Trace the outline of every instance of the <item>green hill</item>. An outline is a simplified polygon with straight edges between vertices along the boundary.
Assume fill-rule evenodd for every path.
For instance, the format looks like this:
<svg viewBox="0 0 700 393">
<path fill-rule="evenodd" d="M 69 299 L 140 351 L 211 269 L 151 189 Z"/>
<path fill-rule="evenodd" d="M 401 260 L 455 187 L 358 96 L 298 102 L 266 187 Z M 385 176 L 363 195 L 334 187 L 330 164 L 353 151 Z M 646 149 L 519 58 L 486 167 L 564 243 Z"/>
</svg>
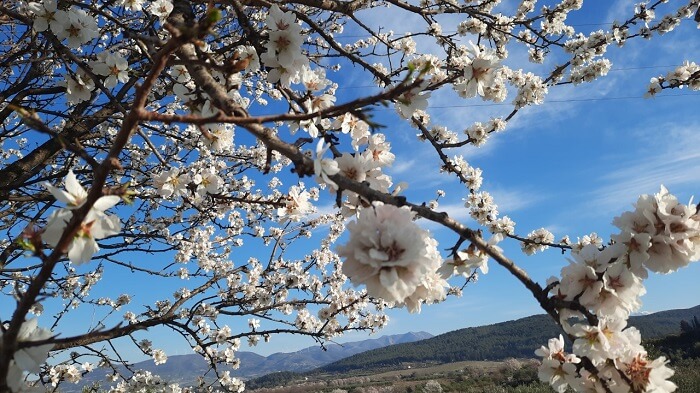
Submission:
<svg viewBox="0 0 700 393">
<path fill-rule="evenodd" d="M 428 339 L 415 342 L 390 346 L 357 354 L 322 367 L 315 371 L 323 373 L 370 369 L 375 370 L 398 365 L 402 363 L 443 363 L 470 360 L 501 360 L 509 357 L 522 358 L 534 357 L 534 350 L 545 343 L 550 338 L 558 336 L 561 332 L 555 323 L 547 315 L 537 315 L 516 320 L 485 326 L 462 329 L 450 332 Z M 656 338 L 678 333 L 681 320 L 692 320 L 694 316 L 700 315 L 700 305 L 689 309 L 665 311 L 647 315 L 630 317 L 630 325 L 637 327 L 645 339 Z"/>
</svg>

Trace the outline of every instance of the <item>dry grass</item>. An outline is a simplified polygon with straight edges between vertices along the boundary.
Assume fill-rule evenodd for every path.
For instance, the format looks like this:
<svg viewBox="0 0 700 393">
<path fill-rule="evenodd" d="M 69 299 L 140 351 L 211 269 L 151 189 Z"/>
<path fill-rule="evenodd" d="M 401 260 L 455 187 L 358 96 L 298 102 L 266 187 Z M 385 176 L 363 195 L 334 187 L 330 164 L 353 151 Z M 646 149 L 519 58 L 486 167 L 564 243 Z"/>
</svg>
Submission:
<svg viewBox="0 0 700 393">
<path fill-rule="evenodd" d="M 503 362 L 491 361 L 464 361 L 460 362 L 433 365 L 419 364 L 404 364 L 401 369 L 392 370 L 378 373 L 374 373 L 370 371 L 357 371 L 346 374 L 323 374 L 312 377 L 315 380 L 325 380 L 342 378 L 363 377 L 368 377 L 373 381 L 379 381 L 394 380 L 398 378 L 405 378 L 409 377 L 417 379 L 438 374 L 445 374 L 451 372 L 468 370 L 474 373 L 483 374 L 494 372 L 503 367 Z"/>
</svg>

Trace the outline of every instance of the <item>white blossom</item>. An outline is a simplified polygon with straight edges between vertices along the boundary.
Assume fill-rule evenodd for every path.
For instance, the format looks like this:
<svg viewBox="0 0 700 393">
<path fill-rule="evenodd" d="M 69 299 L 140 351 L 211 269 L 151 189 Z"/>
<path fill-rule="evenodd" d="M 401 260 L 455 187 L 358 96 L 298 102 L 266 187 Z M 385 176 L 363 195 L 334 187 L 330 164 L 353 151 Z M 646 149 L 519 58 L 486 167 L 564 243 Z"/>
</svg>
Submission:
<svg viewBox="0 0 700 393">
<path fill-rule="evenodd" d="M 361 210 L 357 220 L 348 224 L 350 238 L 347 244 L 338 247 L 338 254 L 344 258 L 343 271 L 355 285 L 365 284 L 370 295 L 394 302 L 402 302 L 416 291 L 417 287 L 421 285 L 425 275 L 435 271 L 441 262 L 436 247 L 436 242 L 430 238 L 427 232 L 421 229 L 412 221 L 413 215 L 408 208 L 398 208 L 391 205 L 376 204 L 371 207 Z"/>
</svg>

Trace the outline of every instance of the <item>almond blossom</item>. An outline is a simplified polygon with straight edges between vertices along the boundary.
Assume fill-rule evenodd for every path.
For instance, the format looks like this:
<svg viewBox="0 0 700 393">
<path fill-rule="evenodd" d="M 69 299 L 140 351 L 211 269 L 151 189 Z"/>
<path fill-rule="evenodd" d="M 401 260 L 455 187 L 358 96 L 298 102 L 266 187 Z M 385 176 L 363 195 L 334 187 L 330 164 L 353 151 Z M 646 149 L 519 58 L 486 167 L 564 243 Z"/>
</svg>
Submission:
<svg viewBox="0 0 700 393">
<path fill-rule="evenodd" d="M 396 110 L 404 119 L 411 119 L 417 111 L 424 111 L 428 106 L 428 100 L 430 97 L 431 93 L 427 92 L 421 92 L 421 87 L 425 86 L 419 86 L 401 94 L 396 101 Z"/>
<path fill-rule="evenodd" d="M 558 391 L 615 392 L 675 391 L 666 359 L 650 359 L 642 346 L 640 331 L 628 325 L 628 317 L 642 306 L 643 280 L 653 273 L 671 273 L 700 259 L 700 218 L 694 201 L 684 204 L 666 190 L 639 198 L 633 210 L 614 220 L 620 231 L 605 239 L 593 233 L 573 242 L 565 235 L 558 243 L 547 229 L 518 233 L 513 219 L 499 214 L 497 195 L 481 188 L 497 187 L 512 174 L 531 184 L 567 180 L 544 172 L 541 165 L 529 171 L 509 164 L 508 155 L 483 171 L 473 165 L 496 134 L 522 115 L 521 107 L 543 104 L 549 93 L 605 77 L 613 65 L 606 55 L 609 45 L 663 35 L 697 14 L 697 0 L 659 1 L 631 6 L 623 22 L 578 33 L 568 18 L 584 1 L 567 0 L 545 5 L 529 0 L 510 6 L 493 1 L 383 3 L 399 33 L 365 18 L 383 13 L 374 2 L 253 2 L 149 0 L 83 1 L 29 0 L 3 2 L 0 27 L 5 47 L 0 75 L 1 108 L 10 121 L 0 140 L 0 156 L 7 168 L 0 169 L 0 224 L 8 235 L 0 241 L 2 286 L 11 308 L 0 333 L 8 345 L 0 345 L 0 385 L 18 393 L 34 387 L 60 391 L 62 382 L 76 383 L 95 367 L 110 369 L 111 392 L 212 390 L 243 391 L 245 384 L 223 368 L 239 368 L 241 337 L 252 346 L 268 342 L 272 332 L 297 333 L 324 342 L 350 330 L 376 330 L 388 324 L 387 307 L 404 307 L 411 313 L 462 292 L 461 284 L 474 284 L 478 275 L 501 267 L 521 281 L 573 341 L 568 349 L 561 335 L 536 351 L 543 359 L 537 376 Z M 168 355 L 140 336 L 160 331 L 162 326 L 183 336 L 182 343 L 207 360 L 209 378 L 198 388 L 171 383 L 149 372 L 136 370 L 124 376 L 117 360 L 129 362 L 127 349 L 103 346 L 103 342 L 130 342 L 160 365 Z M 647 96 L 672 88 L 700 89 L 699 65 L 688 61 L 650 80 Z M 551 250 L 550 263 L 564 262 L 559 276 L 537 283 L 543 264 L 522 265 L 501 242 L 521 243 L 525 255 Z M 179 283 L 147 295 L 114 293 L 113 271 L 122 269 L 131 287 L 167 279 Z M 102 196 L 87 210 L 88 193 L 78 181 L 93 169 L 96 184 L 107 184 L 104 193 L 117 193 L 134 205 L 115 209 L 121 218 L 107 212 L 121 200 L 116 195 Z M 54 335 L 24 315 L 49 313 L 65 354 L 46 359 Z M 452 254 L 443 262 L 432 234 L 418 226 L 425 218 L 438 227 Z M 69 311 L 87 305 L 95 323 L 72 324 Z M 425 190 L 438 182 L 450 195 L 467 193 L 461 210 L 440 191 Z M 65 176 L 65 188 L 47 184 L 43 193 L 40 182 Z M 435 166 L 432 174 L 411 172 L 417 162 Z M 310 174 L 328 193 L 303 185 Z M 485 244 L 476 240 L 486 228 L 495 235 Z M 504 104 L 468 110 L 447 108 L 482 107 L 480 99 Z M 102 262 L 76 267 L 98 255 L 106 247 Z M 489 267 L 491 250 L 503 254 Z M 392 102 L 398 115 L 380 108 Z M 78 177 L 68 168 L 87 167 Z M 505 177 L 484 180 L 489 171 Z M 324 214 L 312 214 L 317 200 Z M 217 113 L 224 123 L 210 123 Z"/>
<path fill-rule="evenodd" d="M 280 218 L 280 222 L 291 221 L 299 221 L 306 215 L 313 212 L 314 208 L 308 200 L 311 196 L 309 192 L 297 186 L 292 186 L 289 190 L 288 194 L 284 199 L 285 206 L 277 209 L 277 213 Z"/>
<path fill-rule="evenodd" d="M 495 55 L 493 50 L 482 48 L 470 42 L 471 48 L 465 50 L 471 58 L 462 68 L 463 76 L 457 80 L 453 86 L 460 96 L 467 98 L 474 97 L 478 95 L 482 97 L 486 95 L 485 89 L 494 83 L 494 72 L 500 65 L 499 60 Z"/>
<path fill-rule="evenodd" d="M 50 343 L 26 346 L 14 353 L 9 365 L 7 382 L 12 391 L 18 392 L 23 391 L 25 387 L 24 380 L 24 372 L 37 373 L 48 357 L 48 353 L 54 345 Z M 34 318 L 29 320 L 22 322 L 17 337 L 17 342 L 26 344 L 35 341 L 40 341 L 48 339 L 53 335 L 50 330 L 44 328 L 38 327 L 38 320 Z M 0 339 L 3 339 L 3 330 L 0 330 Z"/>
<path fill-rule="evenodd" d="M 150 13 L 156 16 L 163 22 L 169 15 L 173 11 L 173 5 L 171 0 L 154 0 L 148 9 Z"/>
<path fill-rule="evenodd" d="M 331 127 L 339 128 L 342 133 L 351 135 L 352 139 L 352 145 L 355 151 L 359 150 L 359 146 L 366 143 L 367 139 L 370 135 L 369 126 L 366 122 L 349 113 L 346 113 L 335 120 Z"/>
<path fill-rule="evenodd" d="M 66 40 L 69 47 L 74 48 L 78 48 L 82 45 L 87 43 L 98 37 L 98 26 L 96 20 L 85 11 L 81 9 L 73 7 L 66 12 L 66 17 L 58 20 L 58 25 L 54 31 L 52 24 L 52 29 L 56 35 L 61 40 Z"/>
<path fill-rule="evenodd" d="M 55 0 L 45 0 L 41 2 L 30 2 L 28 5 L 28 9 L 33 13 L 35 17 L 33 25 L 33 29 L 39 32 L 48 30 L 57 31 L 61 28 L 61 20 L 66 18 L 65 12 L 57 9 L 57 5 Z"/>
<path fill-rule="evenodd" d="M 117 195 L 107 195 L 99 198 L 94 204 L 83 221 L 79 229 L 67 249 L 69 260 L 76 264 L 81 264 L 89 261 L 95 253 L 99 252 L 99 247 L 96 241 L 119 233 L 121 229 L 121 224 L 118 216 L 105 214 L 104 211 L 114 206 L 122 199 Z M 57 200 L 66 204 L 66 208 L 62 208 L 55 211 L 50 216 L 42 234 L 42 240 L 52 247 L 56 247 L 60 240 L 68 223 L 72 218 L 74 210 L 80 207 L 84 204 L 88 194 L 78 181 L 74 173 L 70 170 L 65 181 L 65 191 L 46 183 L 44 185 Z"/>
<path fill-rule="evenodd" d="M 550 383 L 555 390 L 561 393 L 565 392 L 569 385 L 575 386 L 576 382 L 577 365 L 581 360 L 573 354 L 566 354 L 564 351 L 564 341 L 561 334 L 559 337 L 550 339 L 547 347 L 543 346 L 535 351 L 536 355 L 543 357 L 542 363 L 538 369 L 538 376 L 541 381 Z"/>
<path fill-rule="evenodd" d="M 619 360 L 622 371 L 631 380 L 632 387 L 635 391 L 654 392 L 662 393 L 675 391 L 677 387 L 674 383 L 667 379 L 674 375 L 674 371 L 666 366 L 668 362 L 664 356 L 660 357 L 652 361 L 648 359 L 646 353 L 631 353 Z"/>
<path fill-rule="evenodd" d="M 114 53 L 105 53 L 97 57 L 101 57 L 101 61 L 96 62 L 93 67 L 96 74 L 101 75 L 106 77 L 104 83 L 105 87 L 110 88 L 114 87 L 119 83 L 125 83 L 128 79 L 128 64 L 125 58 L 118 54 Z"/>
<path fill-rule="evenodd" d="M 337 162 L 333 159 L 323 158 L 323 156 L 330 146 L 320 139 L 316 147 L 316 157 L 314 161 L 314 171 L 316 176 L 316 180 L 320 183 L 329 185 L 330 187 L 337 188 L 337 184 L 328 177 L 337 174 L 340 170 Z"/>
<path fill-rule="evenodd" d="M 426 275 L 435 272 L 440 265 L 441 259 L 436 247 L 437 243 L 430 239 L 429 234 L 413 222 L 413 215 L 409 209 L 376 203 L 371 207 L 362 209 L 359 214 L 357 220 L 348 224 L 350 238 L 347 244 L 338 247 L 338 253 L 344 260 L 342 271 L 356 285 L 365 284 L 369 295 L 393 302 L 403 302 L 421 286 Z"/>
<path fill-rule="evenodd" d="M 132 11 L 142 11 L 144 0 L 119 0 L 119 3 L 123 5 L 126 8 Z"/>
<path fill-rule="evenodd" d="M 640 264 L 652 271 L 662 273 L 670 273 L 691 262 L 700 259 L 700 217 L 694 204 L 683 205 L 662 186 L 660 192 L 652 196 L 645 195 L 638 199 L 635 212 L 628 212 L 616 218 L 613 223 L 624 231 L 621 240 L 634 237 L 636 242 L 628 244 L 628 248 L 637 253 L 629 262 L 638 271 Z M 628 231 L 632 235 L 623 235 Z M 645 241 L 648 236 L 649 242 Z"/>
<path fill-rule="evenodd" d="M 90 100 L 92 92 L 96 88 L 91 78 L 82 72 L 78 72 L 76 75 L 66 75 L 65 80 L 61 83 L 66 87 L 67 98 L 68 102 L 77 103 Z"/>
</svg>

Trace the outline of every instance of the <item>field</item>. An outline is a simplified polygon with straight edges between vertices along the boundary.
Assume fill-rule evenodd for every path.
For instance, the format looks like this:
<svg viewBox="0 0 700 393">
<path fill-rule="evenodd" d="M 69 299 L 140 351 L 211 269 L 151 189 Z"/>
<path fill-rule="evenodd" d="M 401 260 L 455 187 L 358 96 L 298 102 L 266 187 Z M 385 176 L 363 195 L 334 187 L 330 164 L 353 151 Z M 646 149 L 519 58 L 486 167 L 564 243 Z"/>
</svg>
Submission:
<svg viewBox="0 0 700 393">
<path fill-rule="evenodd" d="M 262 388 L 249 391 L 259 393 L 443 393 L 553 393 L 552 388 L 537 379 L 537 361 L 533 359 L 508 359 L 502 362 L 488 361 L 467 361 L 435 365 L 403 365 L 397 369 L 375 373 L 320 374 L 273 388 Z M 672 379 L 679 387 L 677 392 L 700 392 L 700 359 L 684 359 L 675 364 L 676 374 Z"/>
<path fill-rule="evenodd" d="M 478 389 L 473 391 L 492 391 L 489 387 L 496 387 L 495 382 L 504 383 L 511 381 L 516 385 L 533 382 L 536 377 L 536 363 L 531 360 L 509 359 L 503 362 L 489 361 L 466 361 L 442 364 L 403 364 L 398 368 L 375 373 L 361 372 L 354 372 L 342 374 L 318 374 L 280 387 L 251 390 L 260 393 L 300 393 L 304 392 L 363 393 L 406 393 L 433 392 L 428 385 L 438 383 L 442 392 L 456 392 L 467 391 L 465 384 Z M 529 390 L 526 392 L 548 392 L 548 386 L 542 385 L 543 390 Z"/>
</svg>

